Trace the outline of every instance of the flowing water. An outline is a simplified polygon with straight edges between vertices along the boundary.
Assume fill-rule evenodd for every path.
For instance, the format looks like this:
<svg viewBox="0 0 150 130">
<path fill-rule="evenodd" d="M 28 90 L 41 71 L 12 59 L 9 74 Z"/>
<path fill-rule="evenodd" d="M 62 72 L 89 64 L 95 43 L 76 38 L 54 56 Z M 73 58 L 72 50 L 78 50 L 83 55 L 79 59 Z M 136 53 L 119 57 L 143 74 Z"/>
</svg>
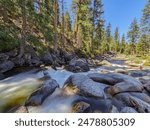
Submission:
<svg viewBox="0 0 150 130">
<path fill-rule="evenodd" d="M 37 88 L 41 86 L 41 81 L 37 80 L 42 77 L 43 77 L 43 71 L 32 70 L 24 73 L 22 73 L 12 76 L 0 81 L 0 112 L 5 112 L 11 108 L 18 105 L 24 104 L 24 102 Z M 31 112 L 64 112 L 68 111 L 70 103 L 77 97 L 69 97 L 66 101 L 65 97 L 59 97 L 58 95 L 56 99 L 56 96 L 61 92 L 57 91 L 53 94 L 54 95 L 48 97 L 44 103 L 39 107 L 35 109 L 30 109 Z M 61 87 L 63 87 L 64 82 L 66 81 L 69 76 L 73 74 L 72 72 L 67 71 L 62 68 L 57 68 L 57 71 L 51 68 L 48 68 L 48 73 L 50 74 L 52 78 L 56 80 L 60 86 Z M 119 68 L 124 69 L 128 67 L 124 65 L 121 65 L 124 63 L 121 61 L 113 61 L 112 64 L 112 66 L 102 66 L 95 68 L 90 68 L 92 69 L 88 72 L 83 72 L 81 73 L 87 75 L 85 74 L 96 72 L 114 72 L 114 70 Z"/>
</svg>

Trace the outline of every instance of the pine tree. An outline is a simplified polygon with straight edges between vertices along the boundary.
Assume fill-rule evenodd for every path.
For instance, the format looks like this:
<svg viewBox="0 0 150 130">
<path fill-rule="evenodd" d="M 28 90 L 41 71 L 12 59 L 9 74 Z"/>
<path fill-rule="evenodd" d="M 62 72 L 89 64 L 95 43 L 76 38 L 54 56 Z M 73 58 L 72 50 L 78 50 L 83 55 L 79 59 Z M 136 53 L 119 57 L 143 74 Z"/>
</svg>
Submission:
<svg viewBox="0 0 150 130">
<path fill-rule="evenodd" d="M 103 53 L 111 50 L 111 46 L 110 46 L 112 41 L 111 30 L 111 25 L 110 22 L 106 28 L 105 35 L 105 41 L 102 46 Z"/>
<path fill-rule="evenodd" d="M 62 26 L 61 24 L 62 28 L 61 26 L 62 34 L 62 45 L 64 48 L 65 44 L 65 27 L 64 14 L 64 0 L 61 0 L 61 4 L 62 18 Z"/>
<path fill-rule="evenodd" d="M 70 15 L 68 11 L 66 11 L 66 13 L 64 17 L 64 22 L 65 20 L 64 24 L 65 22 L 65 33 L 68 38 L 70 38 L 71 33 L 72 29 L 71 24 L 71 20 Z"/>
<path fill-rule="evenodd" d="M 150 46 L 147 40 L 147 36 L 143 34 L 140 38 L 140 39 L 137 44 L 136 46 L 136 50 L 137 54 L 143 56 L 141 55 L 145 55 L 149 54 L 149 48 Z"/>
<path fill-rule="evenodd" d="M 58 25 L 58 1 L 56 0 L 54 0 L 54 6 L 53 4 L 54 14 L 54 49 L 57 50 L 58 46 L 58 33 L 57 29 Z"/>
<path fill-rule="evenodd" d="M 134 19 L 131 24 L 130 27 L 130 29 L 127 36 L 128 36 L 129 42 L 130 40 L 131 53 L 134 54 L 136 53 L 136 47 L 135 47 L 137 42 L 139 38 L 139 27 L 138 23 L 136 19 Z"/>
<path fill-rule="evenodd" d="M 92 27 L 92 23 L 90 19 L 91 17 L 90 4 L 91 6 L 91 0 L 79 0 L 75 1 L 73 0 L 73 5 L 72 3 L 73 8 L 75 11 L 75 16 L 76 16 L 74 24 L 74 33 L 76 46 L 79 48 L 83 48 L 85 51 L 86 52 L 90 52 L 91 41 Z"/>
<path fill-rule="evenodd" d="M 122 35 L 122 36 L 120 48 L 120 53 L 124 53 L 125 51 L 125 47 L 126 43 L 125 34 Z"/>
<path fill-rule="evenodd" d="M 16 21 L 21 21 L 20 17 L 19 16 L 21 15 L 20 10 L 20 8 L 17 2 L 15 1 L 4 0 L 0 0 L 0 13 L 1 11 L 0 16 L 0 51 L 6 51 L 10 49 L 13 49 L 20 44 L 21 40 L 20 41 L 21 24 L 18 22 Z"/>
<path fill-rule="evenodd" d="M 128 37 L 130 42 L 134 44 L 138 41 L 139 35 L 139 27 L 138 23 L 136 19 L 134 19 L 131 24 L 130 27 L 130 29 L 128 33 Z"/>
<path fill-rule="evenodd" d="M 114 41 L 113 48 L 114 46 L 113 50 L 116 52 L 119 52 L 119 45 L 120 41 L 119 34 L 119 28 L 117 26 L 114 33 L 113 41 L 114 39 L 113 43 Z"/>
<path fill-rule="evenodd" d="M 96 45 L 96 50 L 97 48 L 100 52 L 101 50 L 101 46 L 104 41 L 104 24 L 103 13 L 104 15 L 102 0 L 94 0 L 93 15 L 93 36 L 92 36 L 94 40 L 91 41 L 95 42 L 92 44 Z"/>
<path fill-rule="evenodd" d="M 143 11 L 143 15 L 141 19 L 142 24 L 142 28 L 144 32 L 145 33 L 150 35 L 150 0 L 148 0 L 146 5 L 145 6 L 144 10 Z"/>
<path fill-rule="evenodd" d="M 141 44 L 146 47 L 143 49 L 148 50 L 146 49 L 150 50 L 150 0 L 148 0 L 146 5 L 145 6 L 144 10 L 143 11 L 143 15 L 141 19 L 141 24 L 142 22 L 141 26 L 142 30 L 141 33 L 142 31 L 142 37 L 140 39 L 139 45 L 140 43 L 139 47 Z M 148 51 L 144 51 L 146 52 L 149 54 L 150 54 L 150 51 L 147 52 Z M 141 43 L 142 42 L 144 43 Z M 143 45 L 144 44 L 146 45 Z"/>
</svg>

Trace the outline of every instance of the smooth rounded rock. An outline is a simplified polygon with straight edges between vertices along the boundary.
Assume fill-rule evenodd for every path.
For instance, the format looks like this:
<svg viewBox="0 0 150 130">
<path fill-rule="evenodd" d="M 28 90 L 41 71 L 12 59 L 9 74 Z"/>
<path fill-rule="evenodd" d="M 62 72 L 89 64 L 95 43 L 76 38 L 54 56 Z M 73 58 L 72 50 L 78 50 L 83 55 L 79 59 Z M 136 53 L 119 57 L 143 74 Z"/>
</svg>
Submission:
<svg viewBox="0 0 150 130">
<path fill-rule="evenodd" d="M 120 113 L 137 113 L 137 112 L 134 108 L 130 107 L 125 107 L 121 109 Z"/>
<path fill-rule="evenodd" d="M 104 88 L 108 87 L 107 85 L 95 82 L 89 78 L 89 77 L 82 74 L 77 74 L 70 76 L 66 82 L 65 81 L 64 87 L 64 91 L 68 90 L 73 91 L 76 93 L 81 94 L 79 95 L 90 96 L 102 98 L 105 98 L 106 96 L 104 92 Z M 73 94 L 75 93 L 69 92 Z"/>
</svg>

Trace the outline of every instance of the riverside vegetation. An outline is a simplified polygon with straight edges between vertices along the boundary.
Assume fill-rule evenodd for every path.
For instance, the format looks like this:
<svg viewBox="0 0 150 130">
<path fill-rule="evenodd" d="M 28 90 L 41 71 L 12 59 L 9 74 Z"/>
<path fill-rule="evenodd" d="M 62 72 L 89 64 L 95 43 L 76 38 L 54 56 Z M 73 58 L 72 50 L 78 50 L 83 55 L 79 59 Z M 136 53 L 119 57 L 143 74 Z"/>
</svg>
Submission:
<svg viewBox="0 0 150 130">
<path fill-rule="evenodd" d="M 62 0 L 34 0 L 0 0 L 0 85 L 0 112 L 128 112 L 150 112 L 150 38 L 150 0 L 148 0 L 143 10 L 140 24 L 135 17 L 130 26 L 127 36 L 124 34 L 120 36 L 118 27 L 116 27 L 115 32 L 111 32 L 111 22 L 105 27 L 105 20 L 103 17 L 104 13 L 102 0 L 72 0 L 71 11 L 66 10 L 66 1 Z"/>
</svg>

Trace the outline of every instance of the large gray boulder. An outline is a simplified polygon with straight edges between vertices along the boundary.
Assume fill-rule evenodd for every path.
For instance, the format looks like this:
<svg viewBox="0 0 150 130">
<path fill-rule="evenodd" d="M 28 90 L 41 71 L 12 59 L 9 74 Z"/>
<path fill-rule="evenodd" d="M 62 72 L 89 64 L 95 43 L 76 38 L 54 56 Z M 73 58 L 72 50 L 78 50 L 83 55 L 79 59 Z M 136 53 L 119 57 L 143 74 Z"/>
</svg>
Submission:
<svg viewBox="0 0 150 130">
<path fill-rule="evenodd" d="M 133 86 L 141 87 L 142 85 L 140 81 L 130 76 L 124 74 L 116 73 L 108 73 L 106 74 L 109 78 L 110 77 L 118 81 L 116 82 L 118 83 L 125 82 L 135 85 Z"/>
<path fill-rule="evenodd" d="M 131 96 L 130 93 L 121 93 L 117 94 L 113 97 L 119 101 L 121 101 L 125 107 L 126 106 L 133 107 L 130 101 L 129 97 Z"/>
<path fill-rule="evenodd" d="M 1 64 L 0 65 L 0 72 L 3 73 L 10 70 L 15 66 L 13 62 L 11 61 L 6 61 Z"/>
<path fill-rule="evenodd" d="M 69 71 L 74 72 L 86 72 L 90 70 L 90 69 L 86 60 L 84 59 L 77 59 L 76 58 L 72 59 L 69 63 L 69 65 L 65 68 Z"/>
<path fill-rule="evenodd" d="M 128 92 L 142 92 L 143 88 L 142 86 L 139 86 L 132 83 L 126 82 L 122 82 L 120 83 L 119 83 L 113 86 L 111 86 L 108 88 L 106 89 L 108 90 L 106 90 L 108 94 L 113 95 L 115 95 L 119 93 Z"/>
<path fill-rule="evenodd" d="M 108 87 L 107 85 L 100 83 L 95 82 L 89 78 L 89 77 L 82 74 L 75 74 L 71 76 L 67 79 L 67 80 L 64 85 L 64 88 L 63 88 L 66 94 L 73 94 L 77 93 L 85 96 L 92 96 L 96 97 L 105 98 L 104 89 L 104 88 Z"/>
<path fill-rule="evenodd" d="M 98 82 L 110 85 L 114 85 L 119 82 L 118 81 L 118 80 L 111 77 L 106 74 L 98 73 L 91 73 L 87 75 L 89 78 L 96 82 Z"/>
<path fill-rule="evenodd" d="M 138 112 L 143 113 L 150 113 L 150 104 L 145 102 L 142 100 L 136 97 L 130 96 L 129 99 L 131 103 Z"/>
<path fill-rule="evenodd" d="M 110 85 L 114 85 L 118 83 L 125 82 L 132 84 L 135 86 L 137 86 L 141 87 L 142 85 L 140 81 L 130 76 L 124 74 L 116 73 L 105 73 L 107 74 L 99 73 L 91 73 L 93 74 L 88 74 L 89 77 L 93 80 L 97 82 L 104 83 Z"/>
<path fill-rule="evenodd" d="M 150 105 L 150 97 L 146 94 L 142 92 L 142 93 L 133 92 L 129 93 L 133 96 L 138 98 L 144 101 L 145 102 L 149 103 Z"/>
<path fill-rule="evenodd" d="M 46 80 L 43 84 L 42 87 L 33 93 L 31 95 L 28 99 L 25 104 L 27 106 L 37 106 L 41 105 L 48 96 L 52 94 L 55 90 L 55 89 L 59 87 L 58 82 L 57 84 L 56 80 L 52 79 L 48 79 L 50 80 Z"/>
</svg>

